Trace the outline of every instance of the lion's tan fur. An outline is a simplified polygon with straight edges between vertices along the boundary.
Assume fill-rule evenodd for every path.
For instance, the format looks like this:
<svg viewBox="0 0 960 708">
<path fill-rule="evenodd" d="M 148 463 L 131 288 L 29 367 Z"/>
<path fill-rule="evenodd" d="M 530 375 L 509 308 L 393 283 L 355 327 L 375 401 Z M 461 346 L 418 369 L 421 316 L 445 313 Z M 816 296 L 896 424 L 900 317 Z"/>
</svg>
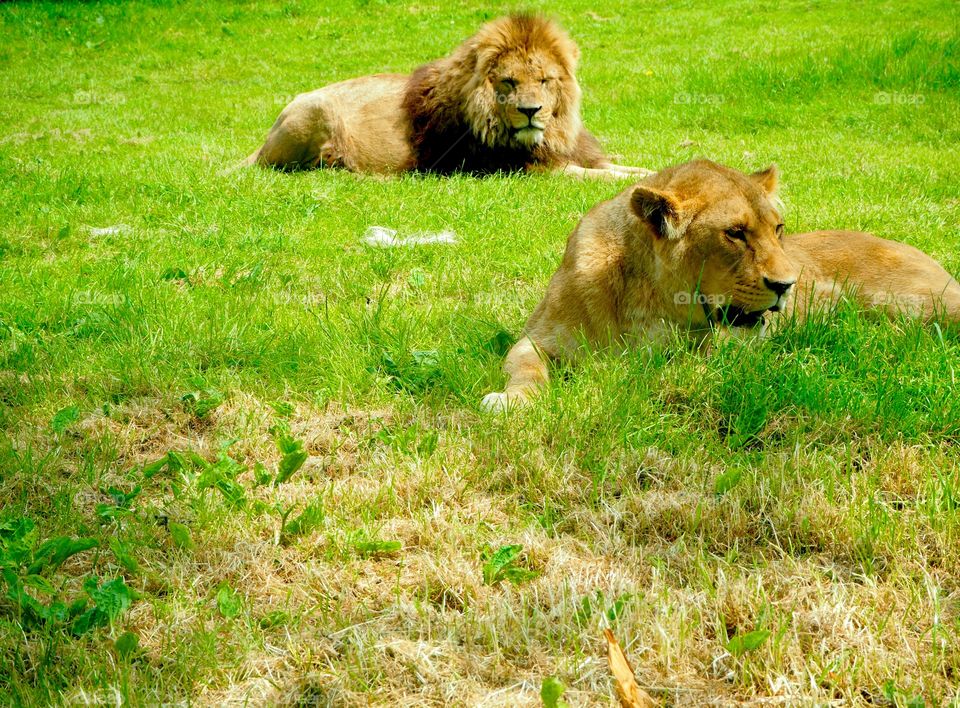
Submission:
<svg viewBox="0 0 960 708">
<path fill-rule="evenodd" d="M 575 74 L 579 51 L 570 37 L 551 21 L 537 16 L 515 15 L 489 22 L 448 56 L 429 63 L 407 75 L 381 74 L 339 82 L 296 97 L 280 114 L 262 147 L 246 161 L 288 170 L 338 166 L 358 172 L 389 173 L 418 170 L 446 173 L 460 170 L 477 173 L 522 170 L 562 170 L 578 175 L 619 176 L 648 173 L 641 169 L 612 165 L 580 120 L 580 90 Z"/>
<path fill-rule="evenodd" d="M 934 259 L 914 247 L 865 233 L 845 231 L 820 231 L 786 236 L 783 247 L 788 256 L 800 269 L 800 278 L 787 310 L 802 318 L 812 310 L 832 306 L 843 298 L 853 299 L 864 307 L 880 309 L 892 316 L 904 314 L 928 320 L 960 321 L 960 287 L 950 274 Z"/>
<path fill-rule="evenodd" d="M 508 354 L 504 367 L 508 380 L 505 392 L 488 394 L 483 403 L 494 410 L 524 401 L 548 380 L 547 359 L 574 357 L 588 348 L 653 340 L 668 330 L 685 332 L 702 339 L 717 322 L 717 305 L 734 305 L 757 319 L 769 308 L 787 309 L 804 318 L 813 308 L 829 306 L 842 296 L 855 298 L 864 306 L 960 322 L 960 286 L 936 261 L 914 248 L 863 233 L 834 231 L 782 236 L 782 220 L 775 197 L 777 177 L 774 167 L 750 176 L 704 160 L 666 169 L 591 209 L 569 237 L 563 260 L 550 282 L 546 294 L 526 324 L 524 335 Z M 797 281 L 781 295 L 770 287 L 782 289 Z"/>
<path fill-rule="evenodd" d="M 482 144 L 492 148 L 509 145 L 511 122 L 521 117 L 517 110 L 517 103 L 541 105 L 552 113 L 552 119 L 545 133 L 545 142 L 559 153 L 573 152 L 581 128 L 580 111 L 581 92 L 575 76 L 580 51 L 569 36 L 553 23 L 538 17 L 513 16 L 488 23 L 449 56 L 426 65 L 415 72 L 423 75 L 419 82 L 432 90 L 429 97 L 415 94 L 409 97 L 413 111 L 436 114 L 447 110 L 450 114 L 437 116 L 440 123 L 455 124 L 464 119 Z M 505 76 L 517 82 L 518 101 L 498 100 L 496 81 Z M 554 84 L 545 86 L 540 83 L 541 77 L 547 77 Z"/>
</svg>

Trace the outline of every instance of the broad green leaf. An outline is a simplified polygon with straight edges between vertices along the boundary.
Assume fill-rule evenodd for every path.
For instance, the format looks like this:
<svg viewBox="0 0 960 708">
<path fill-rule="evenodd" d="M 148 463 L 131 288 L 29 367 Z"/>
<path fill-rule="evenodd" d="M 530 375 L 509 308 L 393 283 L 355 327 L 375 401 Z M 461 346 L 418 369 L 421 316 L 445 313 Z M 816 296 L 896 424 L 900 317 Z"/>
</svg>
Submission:
<svg viewBox="0 0 960 708">
<path fill-rule="evenodd" d="M 128 516 L 134 513 L 129 510 L 111 504 L 97 503 L 94 508 L 96 514 L 100 519 L 102 523 L 108 523 L 112 520 Z"/>
<path fill-rule="evenodd" d="M 57 600 L 53 600 L 45 609 L 45 619 L 49 622 L 57 624 L 62 624 L 70 619 L 69 610 L 64 602 Z"/>
<path fill-rule="evenodd" d="M 436 366 L 439 362 L 439 353 L 435 350 L 413 350 L 411 353 L 413 359 L 418 365 L 427 366 Z"/>
<path fill-rule="evenodd" d="M 391 385 L 399 389 L 414 393 L 424 392 L 441 380 L 442 374 L 439 352 L 435 350 L 414 350 L 409 352 L 400 352 L 396 354 L 386 351 L 381 354 L 380 369 L 389 377 Z"/>
<path fill-rule="evenodd" d="M 81 636 L 90 630 L 99 625 L 99 620 L 102 619 L 102 614 L 98 612 L 96 608 L 91 608 L 82 614 L 76 617 L 73 622 L 71 628 L 72 633 L 77 636 Z"/>
<path fill-rule="evenodd" d="M 270 404 L 271 408 L 282 418 L 290 418 L 295 411 L 294 405 L 288 402 L 278 401 Z"/>
<path fill-rule="evenodd" d="M 243 506 L 245 502 L 245 493 L 243 487 L 239 483 L 232 479 L 226 478 L 222 478 L 217 481 L 215 486 L 221 493 L 230 505 L 237 507 Z"/>
<path fill-rule="evenodd" d="M 735 487 L 741 480 L 743 472 L 739 469 L 731 469 L 718 476 L 715 482 L 715 493 L 718 497 L 723 495 Z"/>
<path fill-rule="evenodd" d="M 255 484 L 259 486 L 269 484 L 273 478 L 272 474 L 267 471 L 264 465 L 260 462 L 256 462 L 253 469 Z"/>
<path fill-rule="evenodd" d="M 126 659 L 132 656 L 139 646 L 139 636 L 127 630 L 114 641 L 114 647 L 117 653 L 122 659 Z"/>
<path fill-rule="evenodd" d="M 211 465 L 206 466 L 197 479 L 197 489 L 201 490 L 211 487 L 217 488 L 229 503 L 234 506 L 242 506 L 245 502 L 245 493 L 243 487 L 235 480 L 238 474 L 246 468 L 229 456 L 225 450 L 221 450 L 217 461 Z"/>
<path fill-rule="evenodd" d="M 65 536 L 47 540 L 41 544 L 34 555 L 34 562 L 28 567 L 27 574 L 37 574 L 45 567 L 49 566 L 51 571 L 57 568 L 70 557 L 81 552 L 98 546 L 99 542 L 93 538 L 75 538 Z"/>
<path fill-rule="evenodd" d="M 181 397 L 184 407 L 191 412 L 198 418 L 203 418 L 222 404 L 225 399 L 222 393 L 214 389 L 206 389 L 208 390 L 187 393 Z"/>
<path fill-rule="evenodd" d="M 765 643 L 771 634 L 769 630 L 755 630 L 750 632 L 739 634 L 730 639 L 726 646 L 727 651 L 736 656 L 739 656 L 751 651 L 758 649 L 764 643 Z"/>
<path fill-rule="evenodd" d="M 896 702 L 898 693 L 895 682 L 891 679 L 887 679 L 884 683 L 882 687 L 883 694 L 891 704 L 896 705 Z"/>
<path fill-rule="evenodd" d="M 185 459 L 191 463 L 195 467 L 200 470 L 205 470 L 212 465 L 201 456 L 193 450 L 190 450 L 185 453 Z"/>
<path fill-rule="evenodd" d="M 421 269 L 417 268 L 410 272 L 409 281 L 414 287 L 419 288 L 426 284 L 427 280 L 426 274 Z"/>
<path fill-rule="evenodd" d="M 110 486 L 105 493 L 110 496 L 116 506 L 123 509 L 129 509 L 132 503 L 142 490 L 142 486 L 138 485 L 129 492 L 125 492 L 117 487 Z"/>
<path fill-rule="evenodd" d="M 79 597 L 70 604 L 67 611 L 67 615 L 72 618 L 77 616 L 85 610 L 87 605 L 87 598 L 83 597 Z"/>
<path fill-rule="evenodd" d="M 308 456 L 307 452 L 303 448 L 303 442 L 282 433 L 277 442 L 278 447 L 283 456 L 278 466 L 278 470 L 273 484 L 277 486 L 289 480 L 296 471 L 300 469 L 305 462 Z"/>
<path fill-rule="evenodd" d="M 168 528 L 175 546 L 182 549 L 191 549 L 194 545 L 191 532 L 187 526 L 183 524 L 172 521 L 168 523 Z"/>
<path fill-rule="evenodd" d="M 277 439 L 277 447 L 283 455 L 286 455 L 298 452 L 302 449 L 302 445 L 301 441 L 286 435 L 283 435 Z"/>
<path fill-rule="evenodd" d="M 189 285 L 189 277 L 186 271 L 181 268 L 173 267 L 169 267 L 163 271 L 161 278 L 166 281 L 181 280 L 186 281 Z"/>
<path fill-rule="evenodd" d="M 131 553 L 128 546 L 117 537 L 110 538 L 110 548 L 118 562 L 121 565 L 131 574 L 135 574 L 139 572 L 139 567 L 138 563 Z"/>
<path fill-rule="evenodd" d="M 171 473 L 180 472 L 187 469 L 189 465 L 188 461 L 182 453 L 172 450 L 167 452 L 166 462 L 168 469 Z"/>
<path fill-rule="evenodd" d="M 511 565 L 503 570 L 503 578 L 516 585 L 523 583 L 537 577 L 536 571 L 515 565 Z"/>
<path fill-rule="evenodd" d="M 621 615 L 627 604 L 634 596 L 628 592 L 617 597 L 613 604 L 607 609 L 606 617 L 611 624 L 615 622 Z"/>
<path fill-rule="evenodd" d="M 6 568 L 1 571 L 7 586 L 7 590 L 6 597 L 13 602 L 24 615 L 27 621 L 35 621 L 45 619 L 45 607 L 30 595 L 24 591 L 20 579 L 14 570 Z"/>
<path fill-rule="evenodd" d="M 242 606 L 242 602 L 238 593 L 227 583 L 222 583 L 219 588 L 216 596 L 216 600 L 219 611 L 222 616 L 228 619 L 232 619 L 240 613 Z"/>
<path fill-rule="evenodd" d="M 31 587 L 48 595 L 55 595 L 56 591 L 50 581 L 39 575 L 27 575 L 22 578 L 22 582 L 24 586 Z"/>
<path fill-rule="evenodd" d="M 265 629 L 281 626 L 287 623 L 290 619 L 287 612 L 280 610 L 276 610 L 268 613 L 260 619 L 259 624 L 260 628 Z"/>
<path fill-rule="evenodd" d="M 498 549 L 489 556 L 483 566 L 483 579 L 485 584 L 493 585 L 507 579 L 516 585 L 536 577 L 537 572 L 515 564 L 523 549 L 523 545 L 505 545 Z"/>
<path fill-rule="evenodd" d="M 31 561 L 34 555 L 33 550 L 36 535 L 36 528 L 34 522 L 27 518 L 14 518 L 0 523 L 0 567 L 9 567 L 18 568 L 22 565 Z"/>
<path fill-rule="evenodd" d="M 582 625 L 586 623 L 593 614 L 593 605 L 589 595 L 585 595 L 580 599 L 580 604 L 575 615 L 575 619 L 578 625 Z M 598 601 L 602 601 L 602 592 L 597 589 Z"/>
<path fill-rule="evenodd" d="M 106 582 L 98 586 L 96 577 L 88 577 L 84 584 L 84 588 L 89 597 L 93 600 L 94 606 L 85 610 L 86 602 L 81 599 L 73 603 L 68 611 L 68 616 L 74 618 L 71 629 L 74 635 L 79 636 L 91 630 L 115 621 L 122 613 L 126 611 L 138 596 L 136 592 L 127 586 L 122 578 L 117 578 Z"/>
<path fill-rule="evenodd" d="M 136 593 L 124 583 L 123 578 L 117 578 L 101 585 L 94 589 L 87 588 L 88 594 L 94 602 L 97 609 L 104 613 L 108 621 L 112 621 L 128 609 L 136 597 Z"/>
<path fill-rule="evenodd" d="M 540 695 L 544 708 L 568 708 L 568 704 L 561 699 L 566 689 L 563 683 L 557 677 L 551 676 L 544 679 L 541 686 Z"/>
<path fill-rule="evenodd" d="M 59 434 L 64 432 L 68 427 L 77 422 L 80 418 L 80 411 L 79 407 L 74 405 L 66 407 L 58 411 L 53 417 L 50 424 L 52 431 Z"/>
<path fill-rule="evenodd" d="M 15 518 L 0 522 L 0 543 L 4 544 L 10 540 L 18 540 L 24 538 L 35 529 L 35 524 L 30 518 Z"/>
<path fill-rule="evenodd" d="M 493 584 L 498 581 L 503 570 L 517 558 L 522 551 L 522 545 L 506 545 L 501 547 L 492 554 L 483 566 L 483 575 L 485 584 Z"/>
<path fill-rule="evenodd" d="M 167 467 L 170 461 L 170 455 L 173 453 L 169 453 L 158 460 L 147 464 L 142 469 L 142 473 L 145 479 L 150 479 Z"/>
</svg>

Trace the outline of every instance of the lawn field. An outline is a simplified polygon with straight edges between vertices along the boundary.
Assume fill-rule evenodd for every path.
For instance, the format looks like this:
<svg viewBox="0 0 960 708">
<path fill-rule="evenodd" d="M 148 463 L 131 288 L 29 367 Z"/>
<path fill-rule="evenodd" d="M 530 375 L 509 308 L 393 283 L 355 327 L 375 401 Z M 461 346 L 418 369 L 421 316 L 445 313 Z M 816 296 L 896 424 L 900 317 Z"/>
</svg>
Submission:
<svg viewBox="0 0 960 708">
<path fill-rule="evenodd" d="M 280 110 L 297 93 L 360 74 L 410 69 L 448 52 L 485 21 L 518 8 L 515 4 L 291 2 L 0 3 L 0 705 L 539 705 L 544 682 L 571 706 L 616 705 L 602 630 L 610 627 L 627 652 L 641 686 L 663 705 L 959 705 L 960 696 L 960 331 L 863 315 L 846 307 L 753 344 L 719 344 L 708 356 L 682 343 L 620 355 L 600 354 L 563 370 L 532 408 L 492 417 L 478 405 L 485 392 L 502 389 L 501 361 L 542 294 L 581 213 L 630 184 L 548 176 L 370 178 L 339 171 L 287 174 L 258 169 L 225 170 L 257 148 Z M 559 1 L 526 5 L 555 17 L 580 44 L 584 121 L 618 162 L 656 169 L 701 156 L 747 171 L 779 164 L 788 231 L 858 228 L 920 247 L 960 274 L 960 7 L 953 0 L 908 2 Z M 457 243 L 373 249 L 362 238 L 374 224 L 408 234 L 452 229 Z"/>
</svg>

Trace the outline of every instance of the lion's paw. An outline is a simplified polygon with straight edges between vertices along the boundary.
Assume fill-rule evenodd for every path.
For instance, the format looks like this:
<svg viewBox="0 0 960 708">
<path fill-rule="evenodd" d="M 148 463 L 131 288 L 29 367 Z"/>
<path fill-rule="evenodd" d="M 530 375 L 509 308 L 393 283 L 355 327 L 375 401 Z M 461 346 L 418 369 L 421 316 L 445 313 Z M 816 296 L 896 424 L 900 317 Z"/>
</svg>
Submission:
<svg viewBox="0 0 960 708">
<path fill-rule="evenodd" d="M 490 413 L 500 414 L 506 412 L 510 406 L 510 398 L 506 392 L 492 392 L 483 397 L 481 403 L 481 407 L 486 411 Z"/>
<path fill-rule="evenodd" d="M 650 176 L 656 174 L 654 171 L 644 168 L 632 167 L 627 167 L 618 165 L 614 165 L 610 168 L 619 177 L 629 176 L 630 178 L 637 179 L 642 179 Z"/>
</svg>

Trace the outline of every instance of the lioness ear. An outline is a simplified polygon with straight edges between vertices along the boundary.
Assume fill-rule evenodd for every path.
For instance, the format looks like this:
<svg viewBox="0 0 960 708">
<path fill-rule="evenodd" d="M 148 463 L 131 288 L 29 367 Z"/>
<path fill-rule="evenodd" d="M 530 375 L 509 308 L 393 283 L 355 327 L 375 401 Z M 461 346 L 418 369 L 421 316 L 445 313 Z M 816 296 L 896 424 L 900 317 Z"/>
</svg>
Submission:
<svg viewBox="0 0 960 708">
<path fill-rule="evenodd" d="M 648 223 L 657 235 L 670 239 L 677 239 L 681 237 L 687 226 L 686 221 L 683 217 L 681 207 L 678 201 L 668 193 L 652 188 L 644 186 L 637 186 L 631 196 L 631 206 L 636 215 Z"/>
<path fill-rule="evenodd" d="M 763 171 L 756 172 L 748 176 L 768 195 L 772 195 L 776 193 L 779 182 L 779 172 L 776 164 L 772 164 Z"/>
</svg>

